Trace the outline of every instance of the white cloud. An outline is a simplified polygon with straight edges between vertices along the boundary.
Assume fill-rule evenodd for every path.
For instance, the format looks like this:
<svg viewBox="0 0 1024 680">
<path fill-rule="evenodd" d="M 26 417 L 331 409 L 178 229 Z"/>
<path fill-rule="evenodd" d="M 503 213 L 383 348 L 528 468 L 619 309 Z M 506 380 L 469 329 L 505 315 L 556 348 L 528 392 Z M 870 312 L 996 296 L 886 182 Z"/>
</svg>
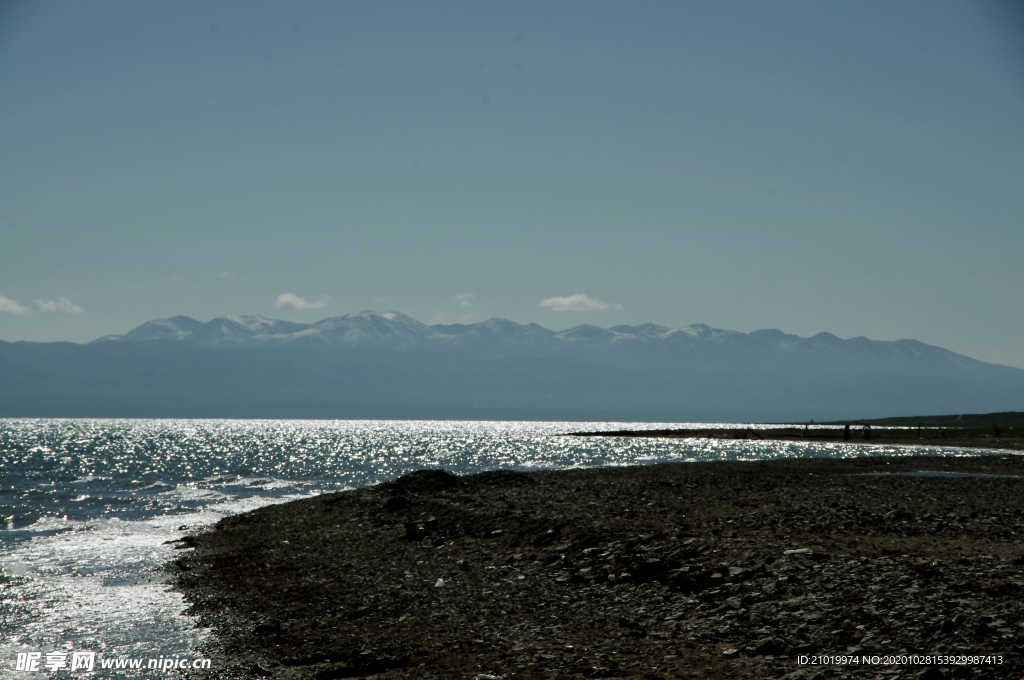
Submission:
<svg viewBox="0 0 1024 680">
<path fill-rule="evenodd" d="M 327 304 L 330 300 L 328 296 L 323 296 L 318 300 L 314 302 L 307 301 L 291 293 L 285 293 L 278 296 L 275 306 L 293 310 L 300 310 L 321 308 Z"/>
<path fill-rule="evenodd" d="M 577 294 L 565 297 L 554 297 L 543 300 L 538 306 L 549 309 L 556 312 L 561 311 L 578 311 L 601 310 L 612 308 L 621 308 L 621 305 L 615 305 L 603 302 L 595 298 L 591 298 L 584 294 Z"/>
<path fill-rule="evenodd" d="M 61 311 L 71 313 L 83 313 L 84 309 L 73 303 L 63 296 L 59 296 L 56 300 L 35 300 L 42 311 Z"/>
<path fill-rule="evenodd" d="M 28 308 L 22 306 L 10 299 L 0 295 L 0 313 L 4 312 L 11 313 L 20 313 L 29 312 Z"/>
<path fill-rule="evenodd" d="M 463 307 L 467 307 L 471 306 L 471 303 L 475 296 L 470 293 L 458 294 L 460 295 L 455 296 L 455 300 Z"/>
<path fill-rule="evenodd" d="M 222 271 L 214 275 L 220 278 L 226 280 L 233 280 L 237 278 L 237 274 L 233 272 L 226 271 Z"/>
</svg>

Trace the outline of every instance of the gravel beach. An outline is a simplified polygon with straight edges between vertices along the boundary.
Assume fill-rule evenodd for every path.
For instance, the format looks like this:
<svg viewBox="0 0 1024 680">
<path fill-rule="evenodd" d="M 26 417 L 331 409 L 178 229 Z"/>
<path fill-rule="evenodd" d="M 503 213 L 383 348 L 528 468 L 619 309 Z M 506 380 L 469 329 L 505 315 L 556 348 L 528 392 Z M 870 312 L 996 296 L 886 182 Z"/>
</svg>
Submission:
<svg viewBox="0 0 1024 680">
<path fill-rule="evenodd" d="M 214 677 L 333 678 L 643 678 L 1021 678 L 1024 665 L 1024 456 L 1009 454 L 968 457 L 883 457 L 671 464 L 529 473 L 498 471 L 459 478 L 441 470 L 420 471 L 386 484 L 283 504 L 224 519 L 212 531 L 180 540 L 181 556 L 168 567 L 202 622 L 216 630 Z"/>
</svg>

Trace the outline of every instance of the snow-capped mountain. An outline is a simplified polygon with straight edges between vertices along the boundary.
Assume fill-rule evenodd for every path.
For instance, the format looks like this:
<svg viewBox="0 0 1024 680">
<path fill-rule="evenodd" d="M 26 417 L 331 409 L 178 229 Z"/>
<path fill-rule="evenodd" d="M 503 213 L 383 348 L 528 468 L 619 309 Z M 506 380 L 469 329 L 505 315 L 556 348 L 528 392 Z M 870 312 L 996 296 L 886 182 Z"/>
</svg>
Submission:
<svg viewBox="0 0 1024 680">
<path fill-rule="evenodd" d="M 210 347 L 274 347 L 325 350 L 381 349 L 411 352 L 466 351 L 487 355 L 570 356 L 603 363 L 623 361 L 631 364 L 643 358 L 655 361 L 686 358 L 714 365 L 766 359 L 770 355 L 788 367 L 792 358 L 798 358 L 801 363 L 862 364 L 922 363 L 980 367 L 985 363 L 916 340 L 876 341 L 861 337 L 845 340 L 824 332 L 807 339 L 772 329 L 746 333 L 712 328 L 701 323 L 674 330 L 653 324 L 604 328 L 584 324 L 557 333 L 536 324 L 520 324 L 496 317 L 476 324 L 427 325 L 399 312 L 380 313 L 366 310 L 357 313 L 327 318 L 308 325 L 254 316 L 224 316 L 205 323 L 183 316 L 150 321 L 122 335 L 105 336 L 92 342 L 138 342 L 170 339 Z"/>
<path fill-rule="evenodd" d="M 652 324 L 606 328 L 584 325 L 561 331 L 495 318 L 476 324 L 427 325 L 402 314 L 365 311 L 301 324 L 253 316 L 227 316 L 204 322 L 182 316 L 150 321 L 122 335 L 106 336 L 88 344 L 0 342 L 0 416 L 85 416 L 339 418 L 444 418 L 705 421 L 794 421 L 1019 410 L 1024 403 L 1024 370 L 983 362 L 914 340 L 876 341 L 861 337 L 842 339 L 825 332 L 806 339 L 774 329 L 743 333 L 696 324 L 675 330 Z"/>
<path fill-rule="evenodd" d="M 100 338 L 93 342 L 167 340 L 175 340 L 213 347 L 250 346 L 293 346 L 314 349 L 335 349 L 379 347 L 398 349 L 417 349 L 432 333 L 429 327 L 403 314 L 392 312 L 381 314 L 364 310 L 360 313 L 328 318 L 313 324 L 302 324 L 271 319 L 261 316 L 225 316 L 203 323 L 184 316 L 179 316 L 147 322 L 123 335 L 113 335 Z"/>
</svg>

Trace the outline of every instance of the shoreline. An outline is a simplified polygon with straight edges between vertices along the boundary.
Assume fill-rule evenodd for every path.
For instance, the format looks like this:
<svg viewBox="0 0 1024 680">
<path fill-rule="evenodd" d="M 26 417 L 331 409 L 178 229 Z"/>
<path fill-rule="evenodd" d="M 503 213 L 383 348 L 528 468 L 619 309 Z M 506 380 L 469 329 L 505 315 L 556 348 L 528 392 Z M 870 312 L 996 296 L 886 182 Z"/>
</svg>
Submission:
<svg viewBox="0 0 1024 680">
<path fill-rule="evenodd" d="M 931 428 L 917 429 L 877 427 L 870 430 L 866 439 L 864 429 L 859 426 L 851 430 L 849 438 L 844 437 L 844 430 L 834 427 L 819 427 L 805 430 L 801 427 L 794 427 L 763 429 L 721 428 L 645 430 L 590 431 L 567 433 L 559 436 L 602 437 L 683 438 L 712 439 L 757 439 L 798 443 L 848 443 L 862 445 L 886 445 L 927 446 L 1024 451 L 1024 436 L 1020 436 L 1021 428 L 1012 428 L 1006 431 L 989 428 L 981 431 L 952 428 Z"/>
<path fill-rule="evenodd" d="M 529 472 L 494 471 L 460 478 L 440 470 L 421 471 L 378 486 L 275 505 L 222 520 L 210 532 L 181 539 L 182 555 L 170 565 L 176 587 L 185 594 L 203 625 L 214 626 L 218 639 L 213 677 L 336 678 L 602 678 L 881 677 L 928 670 L 924 667 L 807 667 L 796 662 L 802 654 L 1002 654 L 1003 665 L 972 665 L 964 677 L 1005 677 L 1024 672 L 1024 492 L 1024 456 L 987 455 L 974 457 L 881 457 L 661 464 L 648 466 Z M 950 666 L 927 677 L 954 677 Z M 942 476 L 915 476 L 925 470 Z"/>
</svg>

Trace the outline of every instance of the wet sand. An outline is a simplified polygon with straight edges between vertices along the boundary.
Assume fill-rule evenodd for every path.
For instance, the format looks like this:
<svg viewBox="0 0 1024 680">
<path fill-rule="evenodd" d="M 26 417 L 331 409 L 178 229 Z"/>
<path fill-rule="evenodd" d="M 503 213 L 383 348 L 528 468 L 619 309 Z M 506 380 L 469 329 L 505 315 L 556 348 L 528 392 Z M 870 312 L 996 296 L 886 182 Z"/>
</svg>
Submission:
<svg viewBox="0 0 1024 680">
<path fill-rule="evenodd" d="M 192 611 L 217 630 L 215 677 L 336 678 L 632 678 L 648 680 L 675 678 L 1022 677 L 1024 659 L 1024 455 L 950 458 L 920 457 L 697 463 L 525 473 L 499 471 L 458 478 L 442 471 L 422 471 L 380 486 L 277 505 L 223 520 L 210 532 L 181 540 L 182 556 L 171 565 L 176 585 L 193 604 Z M 992 654 L 1001 664 L 889 665 L 801 665 L 800 658 L 821 655 L 871 655 Z"/>
</svg>

